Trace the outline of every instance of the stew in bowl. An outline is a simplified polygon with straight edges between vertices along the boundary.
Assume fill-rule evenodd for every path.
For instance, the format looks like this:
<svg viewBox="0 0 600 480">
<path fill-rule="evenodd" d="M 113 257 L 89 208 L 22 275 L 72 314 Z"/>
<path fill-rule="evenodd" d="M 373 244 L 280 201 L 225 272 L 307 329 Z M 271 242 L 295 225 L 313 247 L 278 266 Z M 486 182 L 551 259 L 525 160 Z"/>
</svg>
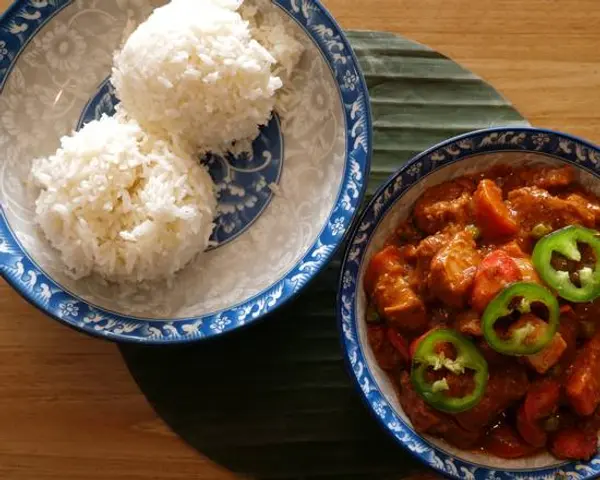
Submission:
<svg viewBox="0 0 600 480">
<path fill-rule="evenodd" d="M 556 478 L 557 474 L 580 479 L 595 478 L 600 472 L 597 441 L 600 424 L 600 276 L 600 150 L 581 140 L 560 133 L 529 128 L 503 128 L 474 132 L 442 143 L 411 160 L 382 186 L 361 215 L 350 236 L 341 271 L 337 308 L 346 360 L 365 401 L 386 430 L 418 458 L 447 475 L 457 478 Z"/>
</svg>

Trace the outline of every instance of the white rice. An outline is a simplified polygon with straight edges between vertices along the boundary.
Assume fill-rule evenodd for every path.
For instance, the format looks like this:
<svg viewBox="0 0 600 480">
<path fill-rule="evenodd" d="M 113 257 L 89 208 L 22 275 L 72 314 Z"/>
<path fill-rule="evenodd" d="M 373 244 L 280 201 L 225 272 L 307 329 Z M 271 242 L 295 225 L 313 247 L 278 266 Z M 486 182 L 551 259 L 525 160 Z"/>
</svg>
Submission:
<svg viewBox="0 0 600 480">
<path fill-rule="evenodd" d="M 207 247 L 216 210 L 216 200 L 213 182 L 204 167 L 182 151 L 174 150 L 165 142 L 146 135 L 136 122 L 125 120 L 122 116 L 111 118 L 104 116 L 98 121 L 93 121 L 76 133 L 61 139 L 61 146 L 54 155 L 33 161 L 32 176 L 42 190 L 36 202 L 36 219 L 48 239 L 59 252 L 71 275 L 78 279 L 95 272 L 108 280 L 125 283 L 169 278 Z"/>
<path fill-rule="evenodd" d="M 240 7 L 240 0 L 172 0 L 169 4 L 154 11 L 147 21 L 138 26 L 115 56 L 112 80 L 121 103 L 114 118 L 104 117 L 87 125 L 78 132 L 61 139 L 61 148 L 52 156 L 33 161 L 32 177 L 42 190 L 36 202 L 36 219 L 46 237 L 60 253 L 70 275 L 81 278 L 94 273 L 109 281 L 124 284 L 169 279 L 208 246 L 216 210 L 215 186 L 205 169 L 192 156 L 200 152 L 247 151 L 258 132 L 258 126 L 268 123 L 276 102 L 276 93 L 290 78 L 305 48 L 289 33 L 269 0 L 255 0 Z"/>
<path fill-rule="evenodd" d="M 277 7 L 273 6 L 270 0 L 253 0 L 243 2 L 239 10 L 242 17 L 249 22 L 252 36 L 255 39 L 271 53 L 276 62 L 272 73 L 282 79 L 284 86 L 291 78 L 294 70 L 298 64 L 304 51 L 304 46 L 295 37 L 290 29 L 290 21 L 282 21 L 282 14 L 277 11 Z"/>
<path fill-rule="evenodd" d="M 252 38 L 248 24 L 236 10 L 239 2 L 224 0 L 173 0 L 168 4 L 155 10 L 150 17 L 135 30 L 115 57 L 112 81 L 125 110 L 151 133 L 166 138 L 190 150 L 221 152 L 231 149 L 234 141 L 248 146 L 258 133 L 258 126 L 268 123 L 275 104 L 275 93 L 282 85 L 281 79 L 270 72 L 276 61 L 268 50 Z"/>
</svg>

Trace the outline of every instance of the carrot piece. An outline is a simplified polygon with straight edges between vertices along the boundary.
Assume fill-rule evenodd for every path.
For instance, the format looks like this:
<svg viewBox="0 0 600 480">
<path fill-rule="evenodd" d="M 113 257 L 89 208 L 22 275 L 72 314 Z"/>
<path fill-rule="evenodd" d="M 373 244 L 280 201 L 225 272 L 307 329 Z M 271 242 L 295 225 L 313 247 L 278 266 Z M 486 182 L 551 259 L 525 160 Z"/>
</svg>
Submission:
<svg viewBox="0 0 600 480">
<path fill-rule="evenodd" d="M 581 416 L 587 416 L 592 414 L 596 409 L 600 403 L 600 331 L 579 350 L 571 368 L 565 384 L 565 389 L 568 401 L 577 414 Z"/>
<path fill-rule="evenodd" d="M 398 353 L 390 341 L 388 334 L 388 328 L 382 325 L 369 325 L 367 328 L 368 341 L 375 358 L 380 367 L 385 370 L 392 370 L 398 366 L 400 362 L 400 359 Z"/>
<path fill-rule="evenodd" d="M 526 415 L 525 404 L 522 404 L 518 411 L 516 420 L 517 420 L 516 426 L 521 436 L 526 442 L 535 447 L 542 447 L 546 445 L 547 439 L 547 433 L 542 427 L 540 422 L 533 420 Z"/>
<path fill-rule="evenodd" d="M 394 328 L 389 328 L 387 332 L 387 336 L 390 343 L 394 347 L 403 363 L 408 363 L 410 359 L 409 354 L 409 345 L 405 338 L 398 332 Z"/>
<path fill-rule="evenodd" d="M 501 424 L 492 430 L 486 440 L 484 448 L 490 453 L 499 457 L 509 459 L 520 458 L 532 455 L 536 452 L 537 448 L 529 444 L 522 439 L 514 428 L 506 424 Z"/>
<path fill-rule="evenodd" d="M 543 378 L 530 386 L 525 400 L 523 405 L 526 416 L 532 420 L 538 420 L 550 416 L 558 407 L 561 390 L 561 385 L 557 380 L 550 378 Z"/>
<path fill-rule="evenodd" d="M 553 437 L 550 443 L 550 450 L 558 459 L 581 460 L 588 460 L 597 452 L 597 437 L 595 433 L 587 430 L 575 427 L 570 427 L 561 430 Z"/>
<path fill-rule="evenodd" d="M 483 236 L 489 238 L 494 238 L 508 236 L 517 233 L 518 227 L 509 210 L 503 201 L 501 189 L 491 179 L 485 179 L 480 182 L 474 195 L 475 216 L 477 224 L 481 229 Z"/>
</svg>

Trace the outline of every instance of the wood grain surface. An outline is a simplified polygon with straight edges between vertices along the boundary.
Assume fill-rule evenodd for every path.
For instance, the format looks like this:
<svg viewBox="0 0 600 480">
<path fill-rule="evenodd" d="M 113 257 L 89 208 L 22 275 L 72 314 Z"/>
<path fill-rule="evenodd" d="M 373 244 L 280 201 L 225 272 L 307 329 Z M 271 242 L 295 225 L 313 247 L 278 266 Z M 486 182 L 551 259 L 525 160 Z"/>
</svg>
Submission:
<svg viewBox="0 0 600 480">
<path fill-rule="evenodd" d="M 237 477 L 199 455 L 170 432 L 156 416 L 130 377 L 116 346 L 81 335 L 53 322 L 25 302 L 0 280 L 0 478 L 26 480 L 67 480 L 228 479 Z M 385 30 L 398 33 L 426 44 L 449 56 L 489 81 L 511 100 L 533 125 L 560 129 L 600 143 L 600 1 L 594 0 L 323 0 L 344 28 Z M 8 1 L 0 0 L 0 12 L 8 6 Z"/>
</svg>

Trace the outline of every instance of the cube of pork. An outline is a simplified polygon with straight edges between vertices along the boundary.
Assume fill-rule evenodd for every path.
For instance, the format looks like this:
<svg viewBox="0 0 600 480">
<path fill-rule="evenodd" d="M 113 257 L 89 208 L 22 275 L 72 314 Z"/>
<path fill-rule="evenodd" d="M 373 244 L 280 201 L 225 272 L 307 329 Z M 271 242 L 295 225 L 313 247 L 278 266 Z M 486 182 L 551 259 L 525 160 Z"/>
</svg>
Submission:
<svg viewBox="0 0 600 480">
<path fill-rule="evenodd" d="M 481 327 L 481 322 L 479 313 L 473 310 L 467 310 L 461 312 L 457 314 L 454 320 L 454 328 L 464 335 L 476 337 L 482 337 L 483 333 Z"/>
<path fill-rule="evenodd" d="M 430 235 L 420 241 L 415 250 L 416 267 L 415 274 L 419 281 L 418 285 L 414 285 L 415 291 L 424 296 L 428 295 L 427 278 L 430 271 L 431 261 L 438 252 L 447 245 L 457 232 L 461 230 L 460 228 L 450 228 L 434 235 Z"/>
<path fill-rule="evenodd" d="M 583 194 L 570 194 L 564 199 L 568 202 L 572 204 L 579 205 L 583 209 L 587 210 L 593 214 L 597 223 L 600 218 L 600 208 L 595 201 L 591 201 Z"/>
<path fill-rule="evenodd" d="M 403 371 L 400 376 L 400 403 L 404 411 L 410 420 L 415 430 L 421 433 L 428 433 L 439 436 L 449 441 L 460 448 L 468 449 L 474 447 L 481 439 L 483 432 L 482 430 L 472 431 L 468 431 L 462 428 L 451 416 L 436 410 L 431 407 L 417 394 L 412 385 L 408 372 Z"/>
<path fill-rule="evenodd" d="M 534 173 L 533 177 L 530 183 L 538 187 L 545 189 L 550 189 L 567 187 L 576 180 L 575 170 L 571 167 L 566 165 L 565 166 L 556 168 L 551 167 L 539 169 L 533 169 Z"/>
<path fill-rule="evenodd" d="M 532 186 L 547 190 L 561 189 L 570 186 L 576 179 L 575 171 L 571 166 L 553 167 L 546 167 L 542 168 L 536 166 L 532 168 L 526 168 L 520 169 L 516 172 L 505 172 L 506 177 L 504 179 L 503 189 L 506 192 L 525 186 L 532 187 Z"/>
<path fill-rule="evenodd" d="M 424 330 L 428 324 L 428 320 L 424 303 L 422 299 L 416 294 L 403 277 L 392 274 L 385 274 L 379 278 L 373 292 L 373 301 L 380 315 L 385 318 L 390 325 L 396 329 L 416 332 Z"/>
<path fill-rule="evenodd" d="M 428 285 L 432 294 L 447 305 L 459 308 L 464 306 L 473 283 L 478 264 L 481 262 L 481 256 L 476 249 L 476 245 L 470 232 L 464 231 L 455 235 L 448 245 L 439 250 L 431 261 Z"/>
<path fill-rule="evenodd" d="M 419 229 L 430 235 L 442 230 L 450 223 L 465 225 L 472 223 L 473 214 L 472 203 L 472 194 L 475 190 L 476 184 L 468 178 L 455 179 L 429 188 L 416 202 L 414 212 L 415 222 Z"/>
<path fill-rule="evenodd" d="M 399 396 L 401 405 L 404 411 L 411 421 L 415 429 L 419 432 L 425 433 L 431 431 L 445 422 L 445 415 L 429 406 L 415 391 L 407 371 L 403 371 L 400 376 L 400 387 L 401 391 Z"/>
<path fill-rule="evenodd" d="M 365 292 L 370 296 L 379 278 L 386 274 L 402 271 L 401 264 L 401 253 L 399 248 L 392 245 L 388 245 L 374 255 L 369 262 L 364 277 L 364 286 Z"/>
<path fill-rule="evenodd" d="M 479 403 L 471 409 L 455 415 L 456 419 L 462 428 L 471 431 L 477 431 L 491 424 L 501 412 L 515 403 L 525 395 L 528 389 L 529 383 L 527 375 L 523 368 L 513 364 L 509 363 L 494 368 L 490 370 L 489 378 L 485 394 Z"/>
<path fill-rule="evenodd" d="M 523 357 L 523 361 L 539 373 L 544 374 L 552 367 L 558 363 L 567 348 L 567 344 L 559 331 L 557 332 L 552 339 L 542 350 L 535 354 Z M 521 315 L 521 318 L 510 327 L 510 331 L 514 331 L 527 326 L 533 327 L 532 331 L 526 336 L 525 343 L 536 342 L 546 331 L 548 327 L 547 323 L 532 313 Z"/>
<path fill-rule="evenodd" d="M 578 353 L 576 357 L 566 381 L 565 388 L 568 400 L 575 411 L 580 415 L 584 416 L 591 415 L 600 403 L 600 333 L 596 333 L 583 347 Z"/>
<path fill-rule="evenodd" d="M 578 224 L 593 228 L 595 224 L 595 214 L 579 201 L 570 200 L 551 195 L 548 191 L 535 187 L 524 187 L 513 191 L 508 194 L 508 200 L 509 206 L 517 215 L 518 222 L 525 231 L 529 231 L 539 224 L 544 224 L 556 229 L 571 225 Z"/>
</svg>

